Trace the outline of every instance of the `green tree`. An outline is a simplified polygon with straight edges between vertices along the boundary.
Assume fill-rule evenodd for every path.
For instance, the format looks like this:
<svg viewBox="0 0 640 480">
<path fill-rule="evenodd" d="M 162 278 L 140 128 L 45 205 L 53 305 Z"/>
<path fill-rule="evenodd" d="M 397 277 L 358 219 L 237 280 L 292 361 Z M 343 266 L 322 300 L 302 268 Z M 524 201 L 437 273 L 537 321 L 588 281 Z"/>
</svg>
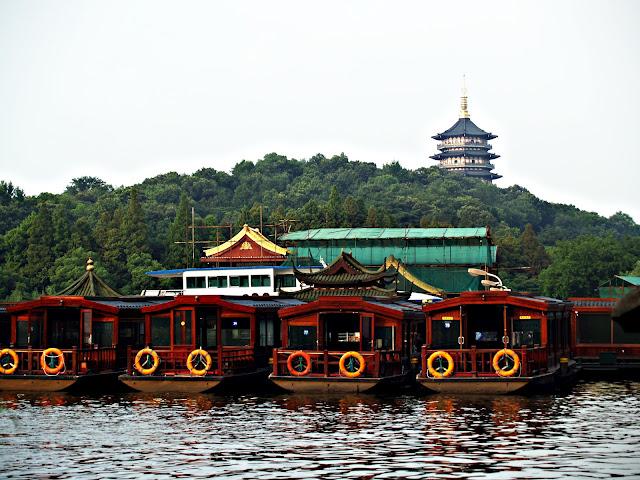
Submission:
<svg viewBox="0 0 640 480">
<path fill-rule="evenodd" d="M 52 230 L 52 224 L 51 207 L 46 203 L 41 203 L 38 208 L 35 218 L 28 231 L 28 246 L 26 250 L 26 264 L 23 270 L 24 275 L 29 281 L 30 288 L 40 292 L 44 292 L 49 283 L 49 270 L 53 265 L 54 258 L 53 254 L 54 248 L 54 233 Z"/>
<path fill-rule="evenodd" d="M 343 226 L 344 220 L 344 212 L 342 199 L 336 187 L 333 186 L 327 203 L 325 207 L 325 227 L 332 228 Z"/>
<path fill-rule="evenodd" d="M 137 188 L 133 188 L 130 192 L 126 213 L 123 218 L 122 223 L 122 232 L 124 236 L 126 244 L 126 252 L 127 256 L 137 253 L 149 253 L 149 249 L 147 235 L 147 227 L 141 205 L 139 201 Z"/>
<path fill-rule="evenodd" d="M 591 236 L 585 236 L 572 240 L 561 241 L 551 251 L 551 265 L 541 272 L 539 278 L 543 291 L 546 295 L 564 298 L 571 296 L 592 296 L 599 285 L 618 273 L 626 271 L 632 268 L 640 250 L 640 237 L 628 238 L 621 241 L 611 236 L 602 238 Z"/>
<path fill-rule="evenodd" d="M 167 252 L 168 252 L 165 264 L 167 268 L 183 268 L 187 266 L 190 258 L 190 252 L 188 243 L 175 243 L 178 242 L 188 242 L 189 208 L 189 201 L 187 196 L 184 192 L 180 197 L 180 201 L 175 213 L 175 217 L 169 229 Z"/>
</svg>

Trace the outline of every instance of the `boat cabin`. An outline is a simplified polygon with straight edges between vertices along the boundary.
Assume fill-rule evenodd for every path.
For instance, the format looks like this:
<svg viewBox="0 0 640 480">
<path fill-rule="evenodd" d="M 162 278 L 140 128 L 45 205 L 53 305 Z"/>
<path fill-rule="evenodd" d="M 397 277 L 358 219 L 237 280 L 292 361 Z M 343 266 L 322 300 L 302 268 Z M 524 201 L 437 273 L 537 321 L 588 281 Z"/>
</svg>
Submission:
<svg viewBox="0 0 640 480">
<path fill-rule="evenodd" d="M 322 297 L 307 304 L 284 309 L 279 312 L 282 323 L 282 339 L 283 347 L 274 349 L 272 381 L 288 390 L 310 391 L 321 385 L 324 390 L 327 379 L 357 379 L 361 382 L 360 386 L 343 384 L 334 386 L 335 391 L 347 390 L 365 391 L 374 386 L 381 378 L 402 376 L 408 369 L 411 339 L 422 320 L 420 305 L 404 300 L 381 299 L 362 297 Z M 289 357 L 301 355 L 301 359 L 292 361 Z"/>
<path fill-rule="evenodd" d="M 262 374 L 266 378 L 272 348 L 280 343 L 280 326 L 277 311 L 283 307 L 302 303 L 293 299 L 276 299 L 256 297 L 232 297 L 179 295 L 169 302 L 144 308 L 140 311 L 144 316 L 144 348 L 138 350 L 131 348 L 128 353 L 127 374 L 120 377 L 121 381 L 135 389 L 145 391 L 205 391 L 217 386 L 224 379 L 244 374 Z"/>
<path fill-rule="evenodd" d="M 535 297 L 504 291 L 473 291 L 433 304 L 424 305 L 427 337 L 421 356 L 422 369 L 418 379 L 426 388 L 437 391 L 488 393 L 504 393 L 525 387 L 532 377 L 555 371 L 560 365 L 561 360 L 570 358 L 570 326 L 571 306 L 569 302 L 549 298 Z M 473 382 L 474 378 L 491 380 L 483 383 Z"/>
<path fill-rule="evenodd" d="M 297 279 L 314 286 L 297 293 L 296 298 L 307 301 L 304 305 L 286 308 L 280 311 L 283 347 L 274 350 L 272 381 L 284 389 L 295 391 L 364 392 L 383 383 L 402 382 L 409 369 L 411 350 L 423 320 L 420 304 L 407 301 L 397 295 L 393 286 L 398 272 L 387 270 L 384 265 L 376 270 L 367 269 L 345 252 L 322 271 L 309 274 L 296 272 Z"/>
<path fill-rule="evenodd" d="M 571 330 L 572 349 L 575 358 L 582 366 L 583 370 L 594 371 L 603 371 L 636 369 L 640 368 L 640 308 L 636 311 L 635 315 L 627 315 L 622 318 L 614 318 L 614 309 L 625 300 L 624 296 L 620 298 L 586 298 L 582 297 L 569 299 L 573 304 Z M 626 293 L 626 298 L 631 298 L 633 290 Z"/>
</svg>

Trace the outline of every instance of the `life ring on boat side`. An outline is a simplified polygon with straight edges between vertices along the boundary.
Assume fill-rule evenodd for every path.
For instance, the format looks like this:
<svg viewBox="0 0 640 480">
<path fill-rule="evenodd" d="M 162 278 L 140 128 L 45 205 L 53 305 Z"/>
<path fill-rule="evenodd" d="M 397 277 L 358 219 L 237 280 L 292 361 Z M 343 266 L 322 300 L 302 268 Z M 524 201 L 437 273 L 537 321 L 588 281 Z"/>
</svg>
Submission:
<svg viewBox="0 0 640 480">
<path fill-rule="evenodd" d="M 212 363 L 212 359 L 210 354 L 206 350 L 202 349 L 196 349 L 191 352 L 188 356 L 187 361 L 187 367 L 192 375 L 200 376 L 204 376 L 211 367 Z M 202 366 L 201 368 L 197 368 L 196 365 Z"/>
<path fill-rule="evenodd" d="M 294 376 L 304 376 L 308 374 L 311 370 L 312 365 L 310 356 L 306 352 L 302 351 L 297 351 L 289 355 L 287 359 L 287 367 L 290 374 Z"/>
<path fill-rule="evenodd" d="M 40 362 L 42 368 L 46 375 L 57 375 L 64 369 L 65 365 L 63 352 L 57 348 L 52 347 L 44 350 L 41 355 Z"/>
<path fill-rule="evenodd" d="M 428 372 L 432 377 L 437 378 L 445 378 L 450 376 L 453 374 L 454 366 L 454 362 L 452 356 L 448 352 L 444 351 L 436 351 L 429 356 L 427 360 L 427 366 Z M 442 364 L 442 359 L 443 359 L 447 362 L 447 366 L 445 368 Z M 440 359 L 438 367 L 434 366 L 434 362 Z"/>
<path fill-rule="evenodd" d="M 3 374 L 9 375 L 14 373 L 18 367 L 19 361 L 18 356 L 14 350 L 7 348 L 0 350 L 0 373 Z M 10 361 L 7 357 L 11 357 Z"/>
<path fill-rule="evenodd" d="M 342 355 L 339 361 L 339 365 L 340 373 L 345 376 L 350 378 L 354 378 L 358 377 L 363 373 L 366 366 L 366 362 L 361 354 L 355 351 L 348 351 Z M 354 365 L 354 361 L 358 362 L 357 366 Z"/>
<path fill-rule="evenodd" d="M 145 375 L 150 375 L 154 373 L 157 369 L 160 362 L 160 358 L 156 352 L 152 348 L 147 347 L 140 350 L 137 354 L 134 361 L 134 367 L 140 374 Z"/>
<path fill-rule="evenodd" d="M 492 365 L 494 369 L 499 376 L 505 377 L 509 377 L 514 376 L 520 367 L 520 361 L 519 357 L 516 352 L 510 349 L 506 349 L 499 350 L 494 356 L 492 361 Z M 510 358 L 513 363 L 512 368 L 503 368 L 500 364 L 500 362 L 504 357 Z M 508 367 L 508 360 L 506 366 Z"/>
</svg>

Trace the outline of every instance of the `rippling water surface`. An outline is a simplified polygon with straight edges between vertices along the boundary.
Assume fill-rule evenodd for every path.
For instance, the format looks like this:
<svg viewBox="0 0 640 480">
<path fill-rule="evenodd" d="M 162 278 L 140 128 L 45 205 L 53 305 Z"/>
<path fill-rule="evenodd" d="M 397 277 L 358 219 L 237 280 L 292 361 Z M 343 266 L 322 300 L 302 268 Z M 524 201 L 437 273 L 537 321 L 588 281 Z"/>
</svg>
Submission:
<svg viewBox="0 0 640 480">
<path fill-rule="evenodd" d="M 134 394 L 99 396 L 0 394 L 0 476 L 4 478 L 222 478 L 234 479 L 327 478 L 343 479 L 424 478 L 573 478 L 640 477 L 640 382 L 580 382 L 569 394 L 529 397 L 402 396 L 398 397 L 355 396 L 317 397 L 290 395 L 263 397 L 246 396 L 224 397 L 211 395 L 181 396 Z"/>
</svg>

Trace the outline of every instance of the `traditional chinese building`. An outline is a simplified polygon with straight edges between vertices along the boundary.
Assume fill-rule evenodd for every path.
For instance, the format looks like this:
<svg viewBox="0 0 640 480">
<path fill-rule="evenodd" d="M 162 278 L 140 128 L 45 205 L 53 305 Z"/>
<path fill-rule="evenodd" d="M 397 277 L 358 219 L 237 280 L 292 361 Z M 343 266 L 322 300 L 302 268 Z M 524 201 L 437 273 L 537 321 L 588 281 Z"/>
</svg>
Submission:
<svg viewBox="0 0 640 480">
<path fill-rule="evenodd" d="M 257 229 L 252 228 L 245 224 L 241 230 L 233 237 L 221 245 L 211 248 L 205 250 L 200 262 L 209 263 L 224 264 L 228 266 L 266 265 L 277 265 L 286 260 L 287 249 L 280 247 L 272 242 Z"/>
<path fill-rule="evenodd" d="M 492 172 L 495 167 L 490 161 L 500 156 L 491 152 L 492 146 L 488 141 L 498 136 L 480 129 L 471 121 L 468 108 L 466 89 L 463 89 L 459 119 L 454 125 L 447 130 L 432 137 L 432 138 L 441 142 L 436 146 L 440 152 L 429 157 L 438 161 L 441 168 L 468 176 L 479 178 L 485 181 L 490 182 L 502 176 Z"/>
</svg>

